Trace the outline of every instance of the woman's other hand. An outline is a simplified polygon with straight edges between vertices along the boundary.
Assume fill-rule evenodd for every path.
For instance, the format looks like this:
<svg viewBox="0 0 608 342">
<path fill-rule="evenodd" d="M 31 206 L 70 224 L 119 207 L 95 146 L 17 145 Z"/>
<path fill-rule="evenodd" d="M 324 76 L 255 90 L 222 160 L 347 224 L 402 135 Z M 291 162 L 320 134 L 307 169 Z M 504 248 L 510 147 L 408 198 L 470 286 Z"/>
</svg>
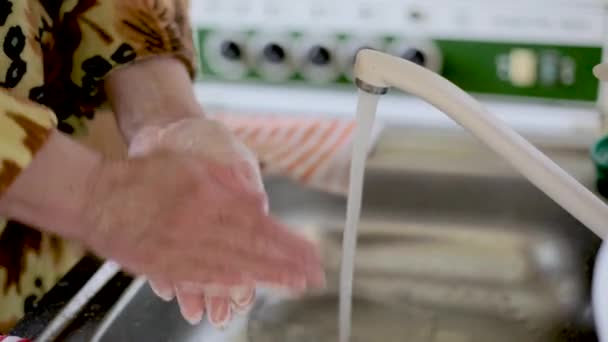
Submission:
<svg viewBox="0 0 608 342">
<path fill-rule="evenodd" d="M 26 223 L 83 243 L 101 256 L 114 260 L 136 275 L 145 275 L 159 284 L 175 284 L 189 294 L 193 288 L 202 292 L 211 284 L 220 289 L 234 289 L 259 283 L 294 289 L 321 286 L 324 280 L 319 258 L 313 245 L 297 236 L 267 214 L 266 196 L 255 187 L 242 161 L 232 164 L 190 152 L 178 152 L 169 148 L 162 148 L 125 161 L 107 161 L 58 132 L 54 132 L 31 163 L 19 176 L 0 199 L 0 215 Z M 233 293 L 237 299 L 248 294 Z"/>
<path fill-rule="evenodd" d="M 297 236 L 267 214 L 265 196 L 259 191 L 252 189 L 241 164 L 233 165 L 190 154 L 162 149 L 128 161 L 114 163 L 103 168 L 86 207 L 87 219 L 93 227 L 83 238 L 92 249 L 101 255 L 115 260 L 126 268 L 138 274 L 144 274 L 160 282 L 180 284 L 212 284 L 218 286 L 230 287 L 257 282 L 297 289 L 322 285 L 323 275 L 318 255 L 313 245 Z"/>
<path fill-rule="evenodd" d="M 262 209 L 266 214 L 268 205 L 257 161 L 253 154 L 241 143 L 222 125 L 218 122 L 201 118 L 185 119 L 169 125 L 163 128 L 146 128 L 131 141 L 130 156 L 143 156 L 157 151 L 168 150 L 189 154 L 196 158 L 202 158 L 234 167 L 234 176 L 238 183 L 238 187 L 242 187 L 241 191 L 259 194 Z M 255 298 L 255 283 L 249 282 L 230 287 L 223 287 L 212 284 L 179 284 L 160 281 L 150 281 L 151 287 L 158 296 L 166 300 L 172 300 L 176 295 L 183 316 L 193 324 L 200 322 L 206 312 L 209 320 L 215 326 L 224 326 L 231 320 L 233 313 L 242 313 L 248 310 Z"/>
<path fill-rule="evenodd" d="M 289 244 L 314 254 L 310 245 L 289 232 L 267 214 L 268 205 L 256 158 L 243 144 L 236 140 L 228 130 L 215 121 L 204 119 L 204 114 L 194 94 L 191 80 L 184 65 L 177 59 L 159 56 L 142 61 L 112 72 L 106 79 L 106 92 L 114 110 L 122 133 L 128 143 L 131 155 L 146 159 L 165 152 L 199 163 L 221 169 L 215 182 L 221 182 L 222 186 L 218 190 L 222 196 L 232 194 L 230 202 L 219 203 L 214 195 L 200 201 L 200 210 L 204 209 L 207 201 L 211 200 L 218 210 L 223 210 L 221 223 L 207 221 L 191 230 L 189 234 L 205 234 L 216 229 L 224 235 L 227 228 L 235 229 L 258 216 L 263 222 L 250 222 L 247 233 L 231 237 L 251 246 L 252 239 L 259 228 L 260 240 L 266 234 L 270 237 L 273 233 L 263 233 L 265 224 L 278 234 L 276 238 L 284 235 Z M 223 325 L 229 322 L 231 311 L 245 311 L 253 300 L 255 282 L 268 282 L 268 279 L 248 277 L 245 282 L 237 282 L 228 287 L 206 282 L 180 282 L 178 278 L 158 279 L 148 273 L 155 291 L 167 300 L 176 295 L 183 314 L 191 322 L 198 322 L 206 310 L 211 321 L 217 325 Z M 318 274 L 289 280 L 287 276 L 279 276 L 293 287 L 304 287 L 306 282 L 316 283 L 315 277 L 322 276 L 318 259 L 315 255 L 310 261 L 302 261 Z M 277 240 L 273 243 L 288 255 L 290 247 Z M 166 170 L 165 177 L 171 177 L 173 171 Z M 239 273 L 239 269 L 226 269 Z M 276 279 L 272 283 L 278 285 Z"/>
</svg>

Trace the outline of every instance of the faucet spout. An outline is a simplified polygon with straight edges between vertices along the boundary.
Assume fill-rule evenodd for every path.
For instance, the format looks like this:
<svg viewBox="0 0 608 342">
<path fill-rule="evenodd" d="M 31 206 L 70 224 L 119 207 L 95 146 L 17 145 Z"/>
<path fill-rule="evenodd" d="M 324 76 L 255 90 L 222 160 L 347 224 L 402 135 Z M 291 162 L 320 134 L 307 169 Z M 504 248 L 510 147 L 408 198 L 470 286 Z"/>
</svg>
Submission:
<svg viewBox="0 0 608 342">
<path fill-rule="evenodd" d="M 608 206 L 594 194 L 561 168 L 554 162 L 496 116 L 489 112 L 483 105 L 457 86 L 439 75 L 413 63 L 381 52 L 367 49 L 359 52 L 356 59 L 355 68 L 356 83 L 361 90 L 378 94 L 385 93 L 388 88 L 394 87 L 423 99 L 453 119 L 506 160 L 533 184 L 601 238 L 608 236 Z"/>
</svg>

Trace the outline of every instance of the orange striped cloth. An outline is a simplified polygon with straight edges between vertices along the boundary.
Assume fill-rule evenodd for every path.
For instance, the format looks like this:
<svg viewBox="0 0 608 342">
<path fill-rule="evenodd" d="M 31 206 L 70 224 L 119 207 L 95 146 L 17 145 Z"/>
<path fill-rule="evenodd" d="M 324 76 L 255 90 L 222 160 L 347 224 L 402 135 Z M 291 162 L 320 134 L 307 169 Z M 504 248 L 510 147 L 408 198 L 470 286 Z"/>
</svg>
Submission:
<svg viewBox="0 0 608 342">
<path fill-rule="evenodd" d="M 224 124 L 256 154 L 262 164 L 262 172 L 266 175 L 276 175 L 288 177 L 305 185 L 324 191 L 343 195 L 347 193 L 352 144 L 356 125 L 356 119 L 325 118 L 321 117 L 289 117 L 278 115 L 249 115 L 218 113 L 213 116 Z M 374 128 L 373 146 L 379 135 L 381 124 Z"/>
</svg>

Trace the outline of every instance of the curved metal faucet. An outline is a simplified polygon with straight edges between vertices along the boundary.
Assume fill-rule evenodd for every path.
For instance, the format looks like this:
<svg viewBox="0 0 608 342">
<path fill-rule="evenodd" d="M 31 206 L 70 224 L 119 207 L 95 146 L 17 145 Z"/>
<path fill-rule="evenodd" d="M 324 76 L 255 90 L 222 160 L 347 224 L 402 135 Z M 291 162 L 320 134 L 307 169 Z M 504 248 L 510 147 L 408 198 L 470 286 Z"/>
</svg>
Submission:
<svg viewBox="0 0 608 342">
<path fill-rule="evenodd" d="M 394 87 L 423 99 L 449 116 L 510 163 L 516 169 L 532 183 L 602 239 L 608 236 L 608 206 L 601 200 L 520 135 L 487 110 L 483 105 L 451 82 L 437 74 L 408 61 L 377 51 L 366 49 L 358 53 L 355 65 L 356 84 L 363 91 L 374 94 L 385 94 L 389 88 Z"/>
</svg>

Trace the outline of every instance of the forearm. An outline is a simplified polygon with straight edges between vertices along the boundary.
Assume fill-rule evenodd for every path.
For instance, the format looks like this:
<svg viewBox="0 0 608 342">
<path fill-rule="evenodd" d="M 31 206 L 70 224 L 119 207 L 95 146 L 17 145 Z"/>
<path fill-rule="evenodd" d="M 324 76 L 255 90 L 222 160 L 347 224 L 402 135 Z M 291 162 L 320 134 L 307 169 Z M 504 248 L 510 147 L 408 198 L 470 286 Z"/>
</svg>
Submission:
<svg viewBox="0 0 608 342">
<path fill-rule="evenodd" d="M 75 142 L 57 131 L 53 131 L 45 143 L 28 166 L 20 174 L 0 199 L 0 215 L 67 237 L 79 238 L 87 229 L 83 210 L 88 204 L 88 197 L 101 169 L 102 161 L 101 156 Z"/>
<path fill-rule="evenodd" d="M 63 236 L 81 239 L 93 222 L 87 222 L 86 208 L 91 205 L 91 194 L 107 164 L 100 155 L 80 145 L 68 137 L 57 131 L 53 131 L 30 164 L 20 174 L 0 198 L 0 217 L 7 217 Z M 111 103 L 117 115 L 122 132 L 128 142 L 141 128 L 149 126 L 160 126 L 184 118 L 202 115 L 202 111 L 194 96 L 190 79 L 186 69 L 180 61 L 161 57 L 143 61 L 117 71 L 109 76 L 106 86 Z"/>
<path fill-rule="evenodd" d="M 142 128 L 150 126 L 162 126 L 180 119 L 199 116 L 203 115 L 201 108 L 195 97 L 190 76 L 185 66 L 180 60 L 170 57 L 152 57 L 112 72 L 106 79 L 105 88 L 109 101 L 117 118 L 119 126 L 128 143 Z"/>
</svg>

